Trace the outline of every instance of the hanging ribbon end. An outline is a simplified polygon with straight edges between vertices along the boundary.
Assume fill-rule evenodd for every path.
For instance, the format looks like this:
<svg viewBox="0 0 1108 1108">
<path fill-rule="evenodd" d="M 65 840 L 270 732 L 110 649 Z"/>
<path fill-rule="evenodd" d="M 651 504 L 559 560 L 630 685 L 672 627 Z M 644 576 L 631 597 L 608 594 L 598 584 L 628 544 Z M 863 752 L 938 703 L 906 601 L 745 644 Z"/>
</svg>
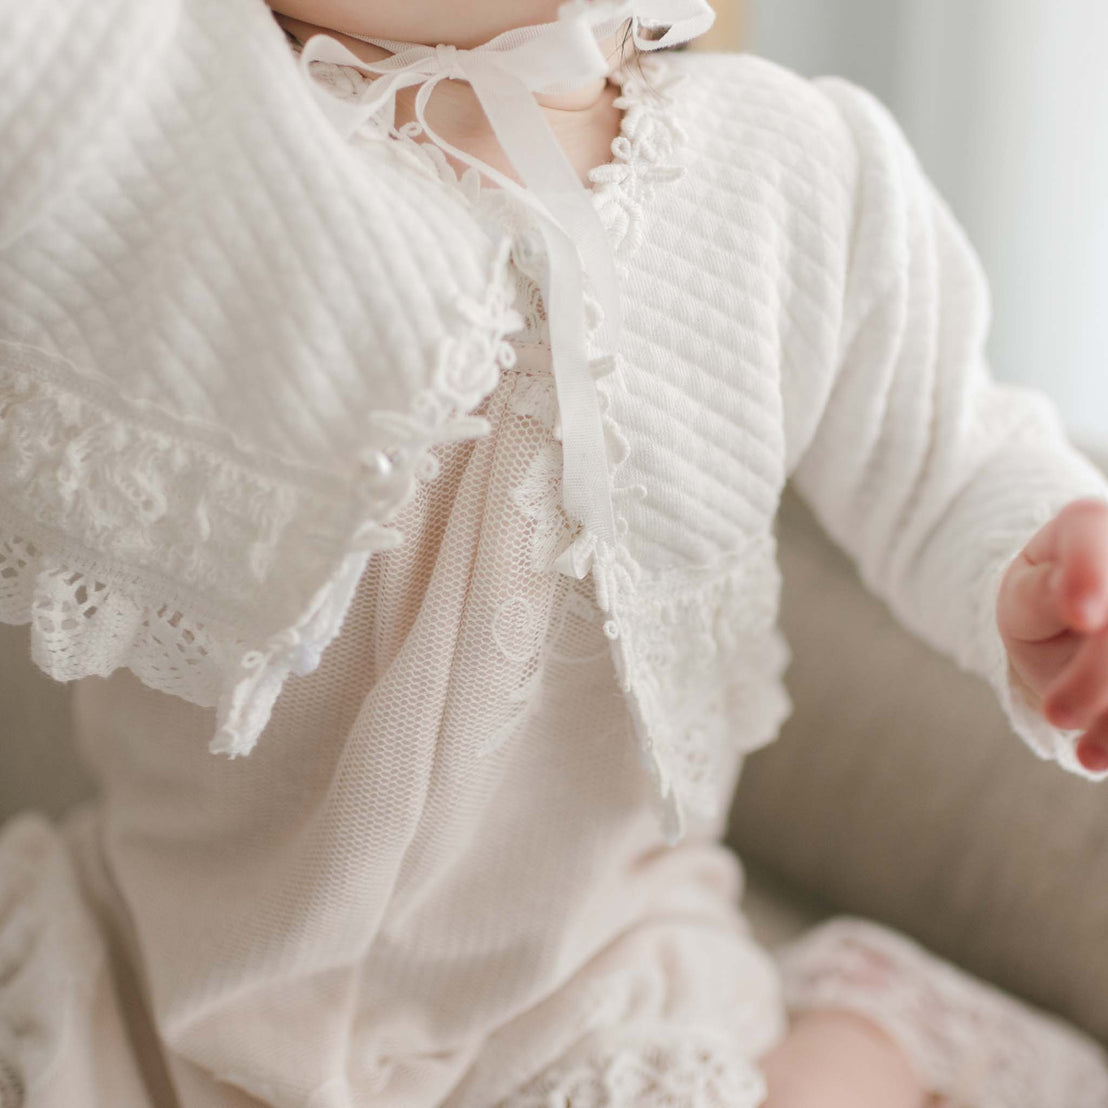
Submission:
<svg viewBox="0 0 1108 1108">
<path fill-rule="evenodd" d="M 579 580 L 584 579 L 591 570 L 595 559 L 596 545 L 596 536 L 589 532 L 584 531 L 552 562 L 552 568 L 565 575 Z"/>
</svg>

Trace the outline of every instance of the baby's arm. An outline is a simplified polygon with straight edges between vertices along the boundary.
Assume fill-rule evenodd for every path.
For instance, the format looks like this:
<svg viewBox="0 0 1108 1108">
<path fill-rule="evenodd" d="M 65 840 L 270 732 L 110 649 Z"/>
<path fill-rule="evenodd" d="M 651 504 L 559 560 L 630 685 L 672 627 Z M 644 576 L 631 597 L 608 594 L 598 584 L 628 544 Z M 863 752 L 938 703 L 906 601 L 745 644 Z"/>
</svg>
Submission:
<svg viewBox="0 0 1108 1108">
<path fill-rule="evenodd" d="M 934 647 L 991 682 L 1016 732 L 1039 754 L 1082 776 L 1103 779 L 1077 760 L 1077 733 L 1050 724 L 1012 666 L 997 618 L 1001 582 L 1030 539 L 1072 502 L 1087 497 L 1108 502 L 1108 481 L 1067 442 L 1054 406 L 1039 392 L 993 381 L 983 354 L 990 313 L 987 287 L 977 258 L 888 113 L 872 97 L 844 81 L 828 80 L 817 83 L 839 112 L 852 153 L 849 180 L 853 203 L 838 358 L 826 373 L 800 362 L 782 371 L 787 430 L 794 431 L 793 483 L 833 538 L 854 556 L 867 587 L 885 599 L 902 623 Z"/>
</svg>

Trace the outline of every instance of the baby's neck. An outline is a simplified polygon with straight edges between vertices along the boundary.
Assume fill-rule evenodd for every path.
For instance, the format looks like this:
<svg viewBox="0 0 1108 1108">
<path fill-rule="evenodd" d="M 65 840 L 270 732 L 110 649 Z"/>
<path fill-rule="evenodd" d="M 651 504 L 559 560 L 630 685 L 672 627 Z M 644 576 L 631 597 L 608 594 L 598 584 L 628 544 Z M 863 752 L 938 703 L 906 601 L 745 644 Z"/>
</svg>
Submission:
<svg viewBox="0 0 1108 1108">
<path fill-rule="evenodd" d="M 590 169 L 611 161 L 611 144 L 620 131 L 620 111 L 613 106 L 619 90 L 609 81 L 599 79 L 586 86 L 559 95 L 535 95 L 552 130 L 584 184 Z M 429 125 L 447 141 L 486 162 L 510 177 L 518 179 L 503 154 L 472 88 L 463 81 L 447 80 L 439 83 L 432 96 L 426 112 Z M 277 21 L 302 42 L 321 32 L 337 39 L 357 56 L 369 62 L 376 62 L 391 55 L 386 49 L 339 32 L 277 14 Z M 396 120 L 398 126 L 413 120 L 416 89 L 410 88 L 398 92 Z"/>
</svg>

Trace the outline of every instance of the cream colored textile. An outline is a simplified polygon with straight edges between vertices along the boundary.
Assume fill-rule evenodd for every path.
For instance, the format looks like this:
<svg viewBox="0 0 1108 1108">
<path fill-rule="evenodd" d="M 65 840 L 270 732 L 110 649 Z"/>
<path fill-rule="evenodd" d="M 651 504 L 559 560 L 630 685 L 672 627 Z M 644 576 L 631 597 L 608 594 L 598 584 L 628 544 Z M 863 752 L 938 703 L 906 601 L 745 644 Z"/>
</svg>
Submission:
<svg viewBox="0 0 1108 1108">
<path fill-rule="evenodd" d="M 487 438 L 437 448 L 438 476 L 423 485 L 398 522 L 410 541 L 370 563 L 342 632 L 315 674 L 289 681 L 258 751 L 228 766 L 205 749 L 212 712 L 146 688 L 127 672 L 81 682 L 75 695 L 79 743 L 102 788 L 104 799 L 73 814 L 67 834 L 99 931 L 76 892 L 64 850 L 46 825 L 24 821 L 9 830 L 0 859 L 8 886 L 31 867 L 11 858 L 28 848 L 58 859 L 37 886 L 25 876 L 1 947 L 49 917 L 58 924 L 20 966 L 21 996 L 54 1052 L 16 1052 L 15 1078 L 33 1108 L 67 1105 L 47 1082 L 87 1081 L 107 1108 L 117 1081 L 171 1082 L 180 1108 L 351 1108 L 355 1105 L 530 1108 L 566 1097 L 591 1108 L 756 1108 L 766 1091 L 755 1061 L 784 1031 L 785 997 L 775 960 L 756 942 L 739 910 L 742 866 L 718 841 L 719 824 L 694 824 L 676 848 L 661 843 L 647 777 L 637 771 L 633 730 L 588 585 L 535 568 L 560 515 L 543 468 L 557 460 L 552 383 L 540 345 L 525 348 L 480 411 L 493 428 Z M 794 1004 L 831 1003 L 858 1007 L 896 1031 L 927 1079 L 982 1082 L 988 1108 L 1020 1108 L 1030 1101 L 1004 1093 L 1000 1029 L 1036 1043 L 1040 1017 L 964 979 L 941 1007 L 931 997 L 951 973 L 916 954 L 871 990 L 816 932 L 786 976 Z M 1080 1088 L 1091 1097 L 1108 1074 L 1096 1049 L 1062 1026 L 1044 1048 L 1060 1067 L 1039 1089 L 1066 1089 L 1073 1065 L 1085 1067 Z M 106 975 L 109 945 L 119 945 L 118 985 L 130 966 L 141 977 L 149 1014 L 132 1005 L 130 1046 Z M 875 956 L 900 949 L 861 921 L 837 927 Z M 967 1030 L 952 1044 L 939 1036 L 951 1019 Z M 718 786 L 729 796 L 740 763 L 735 759 Z M 60 1005 L 84 976 L 100 984 Z M 90 1056 L 102 1072 L 86 1076 Z"/>
<path fill-rule="evenodd" d="M 785 711 L 772 522 L 788 474 L 906 625 L 1009 693 L 991 606 L 1001 571 L 1045 513 L 1105 482 L 1068 450 L 1047 404 L 992 384 L 979 357 L 986 302 L 972 258 L 882 109 L 848 85 L 812 86 L 753 58 L 661 62 L 649 75 L 659 90 L 624 88 L 624 129 L 596 180 L 596 200 L 615 245 L 627 311 L 625 347 L 601 381 L 623 535 L 581 585 L 548 569 L 568 537 L 559 504 L 557 427 L 529 273 L 543 263 L 524 227 L 512 239 L 521 309 L 532 323 L 505 358 L 500 324 L 479 314 L 480 357 L 463 359 L 467 389 L 419 392 L 433 429 L 375 409 L 376 426 L 417 445 L 385 511 L 352 521 L 301 483 L 278 545 L 295 563 L 325 546 L 324 603 L 309 641 L 276 634 L 273 656 L 244 651 L 245 686 L 188 704 L 120 669 L 137 642 L 144 681 L 167 654 L 188 679 L 192 628 L 142 616 L 121 623 L 134 637 L 98 637 L 116 595 L 13 539 L 0 575 L 0 600 L 34 624 L 40 648 L 90 674 L 75 696 L 80 743 L 104 797 L 68 826 L 75 860 L 104 928 L 143 979 L 154 1033 L 135 1054 L 153 1072 L 162 1054 L 183 1106 L 520 1108 L 571 1096 L 574 1108 L 755 1108 L 763 1093 L 753 1061 L 784 1029 L 779 977 L 737 910 L 741 868 L 716 840 L 744 753 L 771 740 Z M 183 497 L 197 491 L 207 432 L 137 425 L 139 452 L 122 463 L 103 444 L 147 408 L 49 380 L 18 362 L 3 409 L 5 496 L 27 502 L 26 466 L 61 520 L 73 505 L 105 544 L 120 541 L 113 517 L 199 572 L 173 536 L 214 539 L 245 574 L 273 545 L 235 542 L 236 512 L 215 529 L 153 496 L 147 484 L 170 462 L 186 476 L 154 487 Z M 0 839 L 0 886 L 11 904 L 0 942 L 9 959 L 7 1083 L 32 1108 L 70 1108 L 47 1084 L 87 1056 L 97 1002 L 70 1003 L 45 921 L 73 919 L 69 980 L 102 978 L 103 950 L 64 872 L 19 865 L 20 839 Z M 332 301 L 321 291 L 296 372 L 312 393 L 305 405 L 266 390 L 267 359 L 218 366 L 242 406 L 224 414 L 200 378 L 161 362 L 165 388 L 196 389 L 211 415 L 260 417 L 269 401 L 281 410 L 263 429 L 278 446 L 284 418 L 357 458 L 364 410 L 321 396 L 348 370 L 352 395 L 371 399 L 376 350 L 337 365 L 316 351 L 336 321 L 355 337 L 361 306 L 381 317 L 382 289 L 340 280 Z M 463 209 L 467 233 L 500 202 L 468 179 L 438 190 L 441 160 L 389 146 L 388 174 L 443 200 L 438 222 Z M 98 291 L 40 264 L 46 245 L 28 241 L 4 273 L 30 305 Z M 206 745 L 245 695 L 244 743 L 276 703 L 264 739 L 247 759 L 213 759 Z M 1078 773 L 1071 739 L 1004 700 L 1014 726 L 1039 753 Z M 269 70 L 253 72 L 277 119 L 295 68 L 257 31 Z M 338 530 L 372 524 L 357 551 L 311 524 L 321 507 Z M 300 291 L 281 287 L 260 318 L 277 327 Z M 164 300 L 187 317 L 203 291 L 187 282 Z M 112 474 L 75 481 L 85 449 Z M 300 588 L 280 599 L 279 632 L 305 598 Z M 250 505 L 248 473 L 217 467 Z M 453 424 L 440 404 L 480 393 Z M 332 441 L 316 417 L 326 409 L 349 436 Z M 177 95 L 209 88 L 175 69 Z M 392 464 L 378 442 L 367 458 L 386 477 Z M 219 334 L 244 345 L 255 331 L 230 325 Z M 72 339 L 81 310 L 56 325 Z M 283 229 L 318 245 L 295 219 Z M 256 27 L 256 9 L 226 6 Z M 295 284 L 296 265 L 272 268 Z"/>
<path fill-rule="evenodd" d="M 249 752 L 287 675 L 310 671 L 336 632 L 369 553 L 398 540 L 383 524 L 408 494 L 429 444 L 479 432 L 465 413 L 494 387 L 506 332 L 517 327 L 505 243 L 473 221 L 461 196 L 395 162 L 389 143 L 348 145 L 325 123 L 264 0 L 40 0 L 11 10 L 0 45 L 0 543 L 0 620 L 30 624 L 32 657 L 50 676 L 67 681 L 128 667 L 150 686 L 217 710 L 212 749 L 240 755 Z"/>
<path fill-rule="evenodd" d="M 641 1057 L 664 1047 L 705 1073 L 704 1043 L 720 1071 L 720 1093 L 696 1104 L 751 1108 L 761 1100 L 759 1079 L 748 1063 L 780 1034 L 783 1017 L 774 969 L 736 909 L 742 875 L 736 858 L 717 841 L 721 826 L 695 826 L 678 849 L 663 848 L 596 606 L 586 584 L 535 570 L 534 560 L 560 515 L 545 468 L 558 472 L 550 373 L 520 368 L 508 372 L 481 411 L 494 427 L 490 437 L 437 450 L 440 473 L 418 493 L 399 521 L 409 541 L 372 561 L 342 632 L 315 675 L 290 681 L 258 751 L 229 765 L 204 748 L 212 713 L 147 689 L 127 674 L 81 683 L 76 700 L 80 744 L 106 791 L 94 825 L 135 931 L 159 1031 L 171 1053 L 275 1106 L 366 1104 L 489 1108 L 596 1028 L 635 1040 Z M 221 1087 L 194 1069 L 186 1107 L 224 1105 Z M 730 794 L 735 766 L 718 787 Z"/>
</svg>

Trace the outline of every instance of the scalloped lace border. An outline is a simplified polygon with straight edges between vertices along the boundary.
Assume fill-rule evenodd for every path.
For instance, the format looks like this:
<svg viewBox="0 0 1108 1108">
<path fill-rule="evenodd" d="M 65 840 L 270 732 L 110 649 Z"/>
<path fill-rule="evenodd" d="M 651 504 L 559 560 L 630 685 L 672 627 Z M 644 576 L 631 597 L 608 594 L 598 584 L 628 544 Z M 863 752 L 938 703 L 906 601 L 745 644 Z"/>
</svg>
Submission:
<svg viewBox="0 0 1108 1108">
<path fill-rule="evenodd" d="M 495 385 L 501 368 L 514 364 L 515 354 L 505 337 L 520 328 L 506 238 L 498 245 L 485 301 L 462 299 L 455 306 L 465 326 L 441 343 L 430 383 L 412 397 L 408 412 L 376 412 L 362 463 L 363 485 L 348 504 L 227 460 L 198 434 L 159 427 L 157 414 L 115 413 L 92 398 L 8 366 L 0 400 L 0 621 L 31 626 L 33 661 L 50 676 L 65 682 L 128 667 L 146 685 L 218 711 L 211 751 L 236 756 L 250 753 L 264 727 L 286 677 L 311 672 L 338 630 L 370 554 L 403 541 L 389 523 L 422 481 L 435 477 L 434 444 L 486 434 L 486 421 L 466 415 Z M 249 611 L 262 618 L 280 613 L 275 634 L 250 628 L 236 609 L 257 605 L 271 587 L 270 610 Z M 283 559 L 299 572 L 282 582 Z M 321 582 L 305 597 L 305 583 Z M 29 503 L 34 517 L 16 506 Z M 226 619 L 211 616 L 226 607 Z"/>
</svg>

